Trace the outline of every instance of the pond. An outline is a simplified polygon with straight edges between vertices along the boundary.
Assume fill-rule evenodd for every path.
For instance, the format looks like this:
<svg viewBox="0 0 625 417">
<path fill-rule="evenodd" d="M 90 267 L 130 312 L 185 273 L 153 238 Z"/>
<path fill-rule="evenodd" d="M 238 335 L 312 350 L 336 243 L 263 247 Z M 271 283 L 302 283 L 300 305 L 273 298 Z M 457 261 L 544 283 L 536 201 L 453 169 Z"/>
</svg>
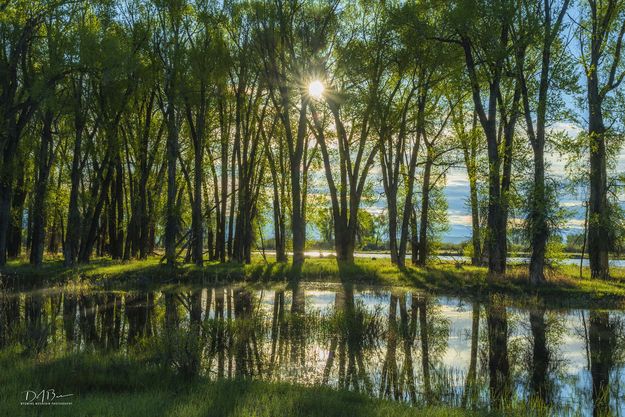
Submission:
<svg viewBox="0 0 625 417">
<path fill-rule="evenodd" d="M 432 255 L 432 261 L 437 262 L 459 262 L 467 264 L 471 264 L 471 257 L 460 255 Z M 390 259 L 391 256 L 389 252 L 355 252 L 353 257 L 359 258 Z M 589 267 L 589 260 L 587 254 L 584 259 L 566 257 L 557 261 L 559 264 L 579 266 L 581 261 L 583 267 Z M 335 257 L 337 255 L 332 251 L 323 250 L 319 251 L 307 251 L 304 253 L 306 257 L 311 258 Z M 529 264 L 530 257 L 508 256 L 507 261 L 508 265 L 523 264 Z M 625 267 L 625 259 L 615 259 L 611 258 L 609 261 L 610 266 L 620 268 Z M 267 255 L 275 255 L 275 251 L 269 250 L 263 251 Z M 261 255 L 263 252 L 256 252 Z"/>
<path fill-rule="evenodd" d="M 419 405 L 434 404 L 473 408 L 490 408 L 517 401 L 533 401 L 553 407 L 557 415 L 588 415 L 610 413 L 621 416 L 625 412 L 624 379 L 625 315 L 623 311 L 576 310 L 546 307 L 544 302 L 528 307 L 494 293 L 476 301 L 442 297 L 404 289 L 297 284 L 280 286 L 173 287 L 156 290 L 113 291 L 57 288 L 30 290 L 5 289 L 0 295 L 0 349 L 20 342 L 28 355 L 48 351 L 59 354 L 91 350 L 132 354 L 138 351 L 182 373 L 203 375 L 208 378 L 244 378 L 326 385 Z"/>
</svg>

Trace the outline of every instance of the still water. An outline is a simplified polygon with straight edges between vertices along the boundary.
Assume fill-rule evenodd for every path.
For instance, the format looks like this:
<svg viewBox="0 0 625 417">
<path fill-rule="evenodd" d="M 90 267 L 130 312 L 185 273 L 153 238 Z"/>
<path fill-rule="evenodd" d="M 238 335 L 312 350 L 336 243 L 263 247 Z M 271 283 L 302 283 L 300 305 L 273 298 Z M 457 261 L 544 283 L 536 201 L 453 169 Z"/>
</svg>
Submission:
<svg viewBox="0 0 625 417">
<path fill-rule="evenodd" d="M 471 264 L 471 257 L 460 255 L 436 255 L 432 257 L 432 262 L 458 262 L 466 264 Z M 365 258 L 390 259 L 390 252 L 354 252 L 354 258 Z M 587 255 L 584 259 L 574 258 L 565 258 L 558 261 L 561 265 L 572 265 L 579 266 L 581 261 L 582 266 L 589 267 L 589 261 Z M 304 256 L 311 258 L 335 257 L 336 253 L 332 251 L 305 251 Z M 529 264 L 531 258 L 527 257 L 521 257 L 507 256 L 507 262 L 509 265 L 520 264 Z M 625 259 L 611 259 L 609 261 L 610 266 L 617 267 L 625 267 Z M 275 251 L 268 250 L 264 252 L 267 255 L 275 255 Z M 261 252 L 256 253 L 261 254 Z"/>
<path fill-rule="evenodd" d="M 550 406 L 554 415 L 623 415 L 625 408 L 624 378 L 625 316 L 623 311 L 553 309 L 540 302 L 538 307 L 519 307 L 503 296 L 491 295 L 479 301 L 434 296 L 405 289 L 360 288 L 344 285 L 318 287 L 299 284 L 281 287 L 240 286 L 197 288 L 171 288 L 155 291 L 110 291 L 53 289 L 21 291 L 6 289 L 0 292 L 0 349 L 19 342 L 29 355 L 47 351 L 59 353 L 90 350 L 152 355 L 160 363 L 186 374 L 201 374 L 208 378 L 244 378 L 326 385 L 419 405 L 438 404 L 472 408 L 490 408 L 516 402 L 534 402 Z"/>
</svg>

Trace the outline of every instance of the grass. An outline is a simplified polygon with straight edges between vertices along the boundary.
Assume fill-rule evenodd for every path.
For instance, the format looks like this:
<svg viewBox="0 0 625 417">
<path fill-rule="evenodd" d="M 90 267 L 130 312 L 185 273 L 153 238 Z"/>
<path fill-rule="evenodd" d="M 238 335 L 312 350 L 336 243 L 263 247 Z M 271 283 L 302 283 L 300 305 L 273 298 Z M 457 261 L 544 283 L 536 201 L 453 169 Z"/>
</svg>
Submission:
<svg viewBox="0 0 625 417">
<path fill-rule="evenodd" d="M 484 297 L 493 291 L 511 296 L 517 301 L 538 299 L 551 305 L 555 303 L 564 307 L 625 308 L 625 269 L 612 268 L 613 279 L 605 281 L 590 279 L 588 269 L 579 278 L 579 269 L 575 266 L 563 266 L 548 271 L 546 283 L 537 287 L 527 283 L 526 266 L 510 266 L 506 276 L 488 280 L 486 268 L 450 263 L 436 263 L 424 268 L 410 267 L 400 270 L 387 259 L 357 258 L 353 265 L 338 264 L 333 258 L 312 258 L 306 260 L 301 270 L 294 274 L 290 264 L 272 262 L 269 258 L 267 263 L 259 256 L 255 256 L 251 264 L 245 265 L 234 263 L 208 263 L 203 267 L 185 264 L 173 269 L 161 265 L 158 258 L 126 262 L 98 259 L 89 264 L 68 268 L 64 267 L 61 260 L 49 260 L 40 268 L 34 268 L 23 261 L 12 261 L 0 270 L 0 275 L 11 277 L 21 286 L 38 286 L 72 283 L 82 285 L 92 285 L 110 288 L 174 284 L 218 284 L 238 282 L 276 283 L 297 279 L 304 282 L 326 283 L 347 282 L 366 285 L 401 286 L 427 291 L 435 294 L 468 297 Z"/>
<path fill-rule="evenodd" d="M 441 407 L 413 408 L 405 404 L 372 398 L 358 393 L 334 390 L 319 386 L 308 386 L 235 379 L 231 380 L 210 381 L 203 377 L 183 378 L 169 370 L 121 355 L 83 353 L 60 357 L 25 358 L 15 350 L 8 350 L 0 355 L 0 416 L 56 416 L 61 417 L 84 416 L 105 417 L 142 416 L 193 417 L 205 416 L 218 417 L 261 417 L 278 416 L 337 417 L 341 416 L 386 417 L 448 416 L 453 417 L 499 415 L 493 412 L 465 410 Z M 19 403 L 24 400 L 24 390 L 38 390 L 54 389 L 57 394 L 75 394 L 60 401 L 71 401 L 73 405 L 24 406 Z M 522 415 L 517 412 L 504 415 Z"/>
</svg>

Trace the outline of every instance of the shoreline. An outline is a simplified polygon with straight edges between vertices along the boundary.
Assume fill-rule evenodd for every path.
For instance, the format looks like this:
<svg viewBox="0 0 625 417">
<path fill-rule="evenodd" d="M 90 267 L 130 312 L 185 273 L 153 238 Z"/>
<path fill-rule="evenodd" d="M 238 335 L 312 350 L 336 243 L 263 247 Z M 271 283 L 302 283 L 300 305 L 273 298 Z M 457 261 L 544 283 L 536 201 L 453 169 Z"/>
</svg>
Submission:
<svg viewBox="0 0 625 417">
<path fill-rule="evenodd" d="M 38 289 L 53 286 L 87 286 L 107 290 L 141 288 L 169 285 L 225 285 L 237 283 L 271 285 L 280 285 L 301 282 L 317 284 L 343 284 L 384 287 L 403 287 L 427 292 L 436 295 L 466 298 L 482 298 L 494 293 L 510 296 L 522 302 L 536 302 L 568 308 L 625 308 L 625 269 L 614 267 L 612 280 L 590 280 L 587 267 L 580 280 L 578 267 L 565 265 L 549 271 L 547 282 L 536 287 L 528 283 L 526 267 L 511 265 L 505 277 L 488 280 L 486 268 L 445 262 L 435 263 L 423 268 L 409 266 L 401 270 L 386 259 L 357 258 L 352 265 L 339 264 L 333 258 L 308 258 L 300 271 L 293 271 L 291 263 L 276 263 L 254 255 L 251 264 L 246 265 L 234 263 L 207 263 L 202 268 L 189 264 L 182 264 L 173 269 L 160 264 L 159 259 L 155 257 L 139 261 L 115 261 L 108 259 L 97 259 L 91 263 L 69 268 L 63 266 L 62 261 L 47 261 L 42 268 L 35 269 L 25 262 L 13 261 L 0 269 L 0 284 L 10 292 L 12 287 L 19 290 Z"/>
</svg>

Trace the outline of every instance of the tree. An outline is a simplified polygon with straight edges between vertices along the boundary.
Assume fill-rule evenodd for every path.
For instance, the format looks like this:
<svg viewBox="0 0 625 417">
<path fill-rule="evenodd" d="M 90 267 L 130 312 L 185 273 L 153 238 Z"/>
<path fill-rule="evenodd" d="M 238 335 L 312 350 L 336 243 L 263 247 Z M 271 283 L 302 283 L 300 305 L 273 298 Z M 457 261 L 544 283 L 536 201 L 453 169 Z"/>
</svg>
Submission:
<svg viewBox="0 0 625 417">
<path fill-rule="evenodd" d="M 167 173 L 167 190 L 165 240 L 166 261 L 169 266 L 174 266 L 176 259 L 176 241 L 178 237 L 180 215 L 177 209 L 178 190 L 177 179 L 177 162 L 179 150 L 179 138 L 181 106 L 179 102 L 183 55 L 187 39 L 184 32 L 184 23 L 189 9 L 186 0 L 154 0 L 154 7 L 158 22 L 153 41 L 155 50 L 161 62 L 163 81 L 162 88 L 164 97 L 160 101 L 167 128 L 166 147 Z"/>
<path fill-rule="evenodd" d="M 329 138 L 326 134 L 324 123 L 317 111 L 315 103 L 311 103 L 311 110 L 315 134 L 319 144 L 330 195 L 335 233 L 335 246 L 338 261 L 352 263 L 358 224 L 358 211 L 365 187 L 368 173 L 374 162 L 380 145 L 369 140 L 373 115 L 375 97 L 378 92 L 385 65 L 383 50 L 386 41 L 383 35 L 386 29 L 383 19 L 375 15 L 369 26 L 346 28 L 352 35 L 347 43 L 340 46 L 343 57 L 337 64 L 336 68 L 325 70 L 333 73 L 334 83 L 329 76 L 324 77 L 329 90 L 323 97 L 335 126 L 338 164 L 338 174 L 333 170 L 337 160 L 332 160 L 330 153 Z M 356 17 L 367 11 L 359 5 L 344 13 L 354 13 Z M 365 37 L 361 31 L 372 34 L 371 40 L 362 41 Z M 351 92 L 345 87 L 354 86 Z"/>
<path fill-rule="evenodd" d="M 583 68 L 587 81 L 588 137 L 590 153 L 590 192 L 588 218 L 588 248 L 591 274 L 593 278 L 605 279 L 609 277 L 608 254 L 609 250 L 610 222 L 609 205 L 607 199 L 607 143 L 611 133 L 605 123 L 606 106 L 609 106 L 609 95 L 625 80 L 625 71 L 622 67 L 623 63 L 622 54 L 625 31 L 625 2 L 618 0 L 588 0 L 585 4 L 584 21 L 580 24 L 579 35 Z"/>
<path fill-rule="evenodd" d="M 441 41 L 459 44 L 463 51 L 474 107 L 486 138 L 488 157 L 488 231 L 486 236 L 489 276 L 505 274 L 506 267 L 507 247 L 506 234 L 508 215 L 508 195 L 511 181 L 513 140 L 519 113 L 520 91 L 518 82 L 510 83 L 506 76 L 510 58 L 506 52 L 510 48 L 512 23 L 517 13 L 515 2 L 503 0 L 492 3 L 478 0 L 470 0 L 457 2 L 449 17 L 454 35 Z M 475 60 L 477 55 L 481 56 L 479 60 Z"/>
<path fill-rule="evenodd" d="M 298 1 L 287 3 L 276 1 L 258 9 L 257 13 L 261 17 L 256 23 L 259 34 L 259 46 L 265 79 L 273 106 L 280 118 L 286 139 L 290 177 L 291 205 L 291 224 L 293 244 L 293 263 L 297 266 L 304 262 L 305 233 L 305 204 L 307 191 L 305 187 L 308 162 L 304 156 L 308 149 L 307 131 L 308 125 L 307 115 L 309 100 L 306 84 L 318 76 L 315 65 L 321 54 L 325 52 L 336 21 L 335 13 L 338 1 L 333 2 L 327 6 Z M 293 118 L 293 106 L 297 106 L 296 123 Z"/>
<path fill-rule="evenodd" d="M 37 173 L 36 177 L 32 213 L 33 222 L 32 227 L 30 263 L 38 267 L 42 265 L 46 234 L 48 181 L 57 150 L 54 141 L 54 132 L 60 111 L 60 103 L 56 96 L 60 95 L 57 86 L 67 72 L 67 66 L 63 56 L 66 49 L 67 40 L 64 34 L 65 27 L 60 16 L 63 10 L 59 8 L 58 13 L 48 15 L 41 27 L 44 32 L 45 46 L 46 52 L 40 62 L 44 65 L 42 71 L 48 79 L 41 94 L 39 109 L 39 118 L 41 125 L 40 144 L 37 156 Z"/>
<path fill-rule="evenodd" d="M 45 74 L 34 64 L 37 54 L 33 53 L 39 39 L 37 35 L 47 16 L 55 13 L 56 2 L 15 1 L 5 3 L 0 10 L 4 16 L 0 21 L 0 80 L 1 85 L 0 104 L 0 265 L 5 265 L 7 258 L 7 241 L 14 183 L 15 158 L 20 140 L 25 129 L 33 117 L 42 98 L 41 92 L 47 84 L 57 82 L 57 76 L 49 73 Z"/>
<path fill-rule="evenodd" d="M 458 105 L 451 107 L 451 118 L 454 133 L 459 140 L 465 167 L 469 183 L 469 204 L 471 212 L 471 225 L 472 233 L 471 238 L 472 252 L 471 261 L 473 265 L 477 266 L 482 265 L 483 261 L 482 217 L 480 207 L 479 182 L 480 174 L 479 168 L 481 162 L 480 157 L 483 152 L 483 147 L 480 146 L 480 133 L 477 124 L 477 115 L 472 109 L 468 110 L 467 100 L 464 97 L 456 98 Z M 470 120 L 467 120 L 468 116 L 470 116 Z"/>
<path fill-rule="evenodd" d="M 221 25 L 216 12 L 209 3 L 200 2 L 195 5 L 198 18 L 193 27 L 185 29 L 191 33 L 188 40 L 189 44 L 188 52 L 189 72 L 186 77 L 183 96 L 186 118 L 193 149 L 193 170 L 194 174 L 193 185 L 191 241 L 193 259 L 196 265 L 202 266 L 203 262 L 204 242 L 203 232 L 204 228 L 203 214 L 202 189 L 204 182 L 204 166 L 205 144 L 211 121 L 207 113 L 217 92 L 217 85 L 221 83 L 226 74 L 229 58 L 227 48 L 223 38 Z"/>
<path fill-rule="evenodd" d="M 562 57 L 556 56 L 556 64 L 560 66 L 555 74 L 551 72 L 553 65 L 553 52 L 563 54 L 563 48 L 557 44 L 562 29 L 563 21 L 569 5 L 569 0 L 563 0 L 558 10 L 556 4 L 546 1 L 540 6 L 528 3 L 519 15 L 516 45 L 516 71 L 521 91 L 527 134 L 532 147 L 534 158 L 534 168 L 533 189 L 531 193 L 529 219 L 532 251 L 529 268 L 529 279 L 534 285 L 545 281 L 544 273 L 546 248 L 550 233 L 549 215 L 552 210 L 550 206 L 551 201 L 545 180 L 545 156 L 546 133 L 549 100 L 553 98 L 550 91 L 558 76 L 565 72 L 560 62 Z M 532 61 L 532 54 L 540 55 L 540 61 L 534 65 Z M 534 71 L 538 73 L 537 87 L 533 75 Z M 536 121 L 531 117 L 536 114 Z"/>
</svg>

